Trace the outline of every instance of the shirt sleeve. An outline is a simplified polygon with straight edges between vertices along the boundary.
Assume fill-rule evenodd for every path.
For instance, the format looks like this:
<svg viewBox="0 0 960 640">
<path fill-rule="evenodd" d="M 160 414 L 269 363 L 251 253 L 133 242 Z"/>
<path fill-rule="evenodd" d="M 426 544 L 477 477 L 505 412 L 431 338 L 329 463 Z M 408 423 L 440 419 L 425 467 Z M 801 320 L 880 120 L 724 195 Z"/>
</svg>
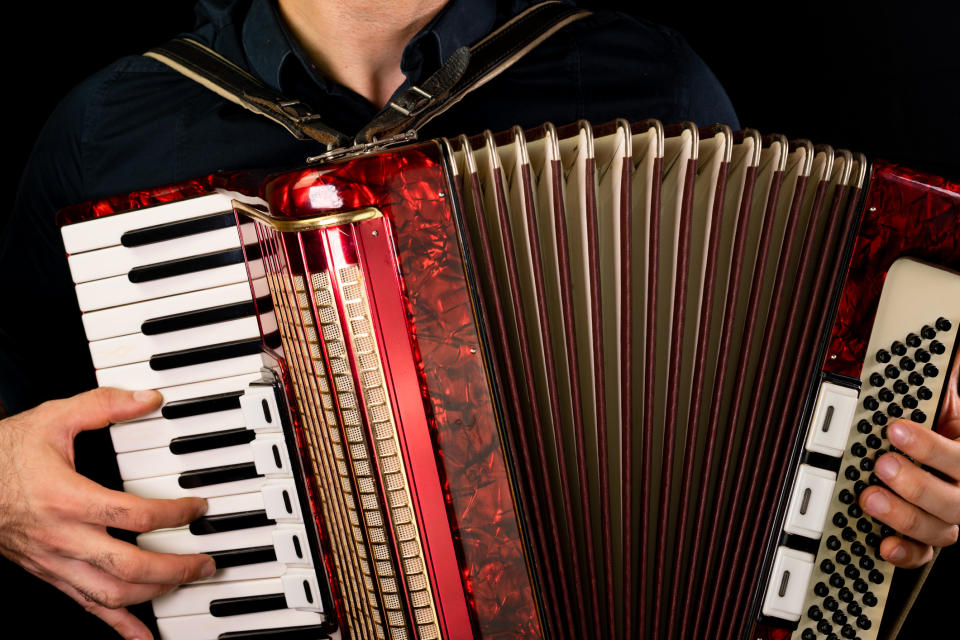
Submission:
<svg viewBox="0 0 960 640">
<path fill-rule="evenodd" d="M 83 198 L 83 123 L 94 88 L 86 85 L 71 93 L 56 109 L 40 133 L 23 174 L 13 208 L 0 235 L 0 290 L 5 302 L 0 318 L 0 400 L 10 413 L 17 413 L 49 399 L 68 396 L 95 384 L 65 252 L 54 218 L 58 210 Z"/>
</svg>

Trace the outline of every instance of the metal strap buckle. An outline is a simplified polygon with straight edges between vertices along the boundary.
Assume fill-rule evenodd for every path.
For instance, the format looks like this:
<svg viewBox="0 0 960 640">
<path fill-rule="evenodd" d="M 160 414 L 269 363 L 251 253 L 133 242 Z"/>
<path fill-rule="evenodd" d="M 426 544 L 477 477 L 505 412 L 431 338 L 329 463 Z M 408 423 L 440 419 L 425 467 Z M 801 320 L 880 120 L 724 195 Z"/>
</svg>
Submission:
<svg viewBox="0 0 960 640">
<path fill-rule="evenodd" d="M 407 118 L 421 113 L 430 103 L 433 99 L 432 95 L 417 86 L 411 86 L 403 97 L 404 99 L 412 92 L 418 94 L 420 97 L 413 106 L 409 109 L 397 103 L 392 101 L 387 104 Z"/>
</svg>

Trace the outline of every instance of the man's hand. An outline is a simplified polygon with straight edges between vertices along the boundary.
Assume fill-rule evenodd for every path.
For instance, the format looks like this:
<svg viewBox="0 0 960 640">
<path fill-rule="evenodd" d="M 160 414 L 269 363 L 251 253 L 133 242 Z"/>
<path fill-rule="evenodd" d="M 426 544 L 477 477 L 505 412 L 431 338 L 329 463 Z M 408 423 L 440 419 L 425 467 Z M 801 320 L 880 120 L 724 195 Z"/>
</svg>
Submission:
<svg viewBox="0 0 960 640">
<path fill-rule="evenodd" d="M 958 394 L 958 379 L 960 364 L 958 359 L 949 378 L 947 394 L 936 430 L 931 430 L 911 421 L 895 421 L 888 426 L 887 435 L 892 444 L 904 454 L 886 453 L 877 460 L 874 471 L 887 487 L 873 486 L 864 490 L 860 497 L 860 505 L 866 513 L 895 529 L 901 535 L 885 537 L 880 546 L 881 555 L 897 567 L 914 568 L 929 562 L 933 556 L 933 547 L 949 546 L 957 542 L 960 519 L 960 398 Z M 940 473 L 942 478 L 913 463 L 910 459 Z"/>
<path fill-rule="evenodd" d="M 113 422 L 132 419 L 156 409 L 163 400 L 157 391 L 132 392 L 104 387 L 66 399 L 47 402 L 31 410 L 0 421 L 0 553 L 72 597 L 86 609 L 106 622 L 127 640 L 146 640 L 152 637 L 145 625 L 123 607 L 157 597 L 175 586 L 211 575 L 215 569 L 213 559 L 205 555 L 176 555 L 148 552 L 109 536 L 107 526 L 137 532 L 185 525 L 205 513 L 206 503 L 203 499 L 150 500 L 104 488 L 74 471 L 74 438 L 80 431 L 101 428 Z"/>
</svg>

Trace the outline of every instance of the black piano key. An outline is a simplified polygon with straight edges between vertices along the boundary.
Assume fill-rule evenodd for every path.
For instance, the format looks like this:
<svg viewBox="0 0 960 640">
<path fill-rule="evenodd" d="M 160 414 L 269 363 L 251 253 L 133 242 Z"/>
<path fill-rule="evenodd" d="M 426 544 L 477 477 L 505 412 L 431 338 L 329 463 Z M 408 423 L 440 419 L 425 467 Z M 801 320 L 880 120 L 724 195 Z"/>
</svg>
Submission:
<svg viewBox="0 0 960 640">
<path fill-rule="evenodd" d="M 287 609 L 287 602 L 283 593 L 219 599 L 211 601 L 209 609 L 211 615 L 215 617 L 223 617 L 268 611 Z"/>
<path fill-rule="evenodd" d="M 245 463 L 187 471 L 182 473 L 178 479 L 178 484 L 183 488 L 187 489 L 247 479 L 260 477 L 254 462 Z"/>
<path fill-rule="evenodd" d="M 261 351 L 262 340 L 258 337 L 250 339 L 239 340 L 160 354 L 152 356 L 149 361 L 149 365 L 152 370 L 158 371 L 167 370 L 233 358 L 256 354 Z"/>
<path fill-rule="evenodd" d="M 145 335 L 154 335 L 198 327 L 255 315 L 258 310 L 262 313 L 272 309 L 272 300 L 268 297 L 263 297 L 254 302 L 253 300 L 219 306 L 155 318 L 144 321 L 141 325 L 141 332 Z"/>
<path fill-rule="evenodd" d="M 236 428 L 208 433 L 177 437 L 171 440 L 169 447 L 172 454 L 179 455 L 245 444 L 251 442 L 256 436 L 255 431 L 244 428 Z"/>
<path fill-rule="evenodd" d="M 163 406 L 160 414 L 167 419 L 175 419 L 240 408 L 240 397 L 244 391 L 236 391 L 170 402 Z"/>
<path fill-rule="evenodd" d="M 240 263 L 244 261 L 244 251 L 248 259 L 253 260 L 261 258 L 261 252 L 259 246 L 254 244 L 243 248 L 237 248 L 186 257 L 133 268 L 127 274 L 130 282 L 140 283 L 197 272 Z"/>
<path fill-rule="evenodd" d="M 238 248 L 187 257 L 133 268 L 128 273 L 129 282 L 140 283 L 202 271 L 235 264 L 243 262 L 243 250 Z"/>
<path fill-rule="evenodd" d="M 237 222 L 233 211 L 229 211 L 210 215 L 151 226 L 125 232 L 120 239 L 121 245 L 127 247 L 135 247 L 174 239 L 234 226 Z"/>
<path fill-rule="evenodd" d="M 271 562 L 276 561 L 276 552 L 272 545 L 255 547 L 209 552 L 207 554 L 214 558 L 217 570 L 226 568 Z"/>
<path fill-rule="evenodd" d="M 267 517 L 265 510 L 250 511 L 204 516 L 193 521 L 189 526 L 190 532 L 195 535 L 205 535 L 259 527 L 273 525 L 275 521 Z"/>
<path fill-rule="evenodd" d="M 218 640 L 329 640 L 329 635 L 330 627 L 326 625 L 309 625 L 311 626 L 292 627 L 258 630 L 229 632 L 218 635 Z"/>
</svg>

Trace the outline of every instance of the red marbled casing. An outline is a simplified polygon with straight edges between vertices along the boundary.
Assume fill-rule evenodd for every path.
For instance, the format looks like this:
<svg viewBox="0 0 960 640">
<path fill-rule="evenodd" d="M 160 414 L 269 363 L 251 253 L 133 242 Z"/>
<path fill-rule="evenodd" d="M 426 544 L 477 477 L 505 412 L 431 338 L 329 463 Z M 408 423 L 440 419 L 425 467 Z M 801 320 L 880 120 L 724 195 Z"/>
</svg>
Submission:
<svg viewBox="0 0 960 640">
<path fill-rule="evenodd" d="M 445 638 L 538 638 L 542 634 L 529 572 L 490 381 L 482 356 L 481 342 L 454 210 L 453 189 L 436 143 L 428 144 L 278 176 L 265 182 L 262 195 L 274 217 L 292 220 L 369 207 L 380 209 L 383 218 L 356 223 L 351 231 L 303 232 L 304 239 L 315 233 L 350 235 L 349 240 L 327 240 L 350 245 L 367 276 L 368 294 L 375 311 L 379 345 L 393 385 L 393 398 L 406 439 L 405 460 L 417 492 L 436 594 L 441 603 Z M 429 432 L 416 432 L 422 422 Z"/>
<path fill-rule="evenodd" d="M 956 233 L 960 225 L 960 184 L 878 160 L 874 166 L 861 220 L 849 264 L 823 369 L 828 372 L 859 378 L 885 275 L 896 259 L 909 257 L 960 272 L 960 236 Z"/>
<path fill-rule="evenodd" d="M 321 268 L 347 253 L 364 268 L 377 334 L 415 502 L 442 633 L 445 638 L 541 638 L 543 634 L 505 452 L 506 448 L 494 400 L 493 386 L 484 363 L 482 344 L 455 209 L 455 191 L 436 142 L 286 173 L 248 172 L 221 174 L 68 207 L 57 215 L 60 226 L 186 199 L 217 191 L 236 194 L 240 199 L 269 205 L 271 218 L 293 220 L 376 206 L 384 217 L 325 230 L 284 234 L 283 247 L 286 252 L 300 250 L 302 254 L 288 263 Z"/>
</svg>

